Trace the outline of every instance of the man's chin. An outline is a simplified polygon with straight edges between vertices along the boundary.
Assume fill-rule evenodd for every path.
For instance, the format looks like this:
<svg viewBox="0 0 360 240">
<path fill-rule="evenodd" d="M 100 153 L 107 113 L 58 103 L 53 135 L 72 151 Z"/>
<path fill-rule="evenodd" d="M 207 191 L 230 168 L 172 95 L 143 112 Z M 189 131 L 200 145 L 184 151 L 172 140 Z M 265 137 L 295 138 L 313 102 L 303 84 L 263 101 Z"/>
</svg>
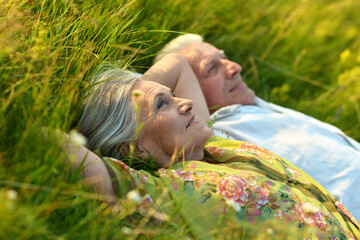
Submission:
<svg viewBox="0 0 360 240">
<path fill-rule="evenodd" d="M 256 97 L 253 91 L 251 90 L 247 92 L 246 95 L 242 95 L 241 98 L 239 98 L 236 100 L 232 102 L 233 103 L 228 105 L 230 105 L 234 104 L 249 105 L 256 105 L 256 100 L 255 102 Z"/>
</svg>

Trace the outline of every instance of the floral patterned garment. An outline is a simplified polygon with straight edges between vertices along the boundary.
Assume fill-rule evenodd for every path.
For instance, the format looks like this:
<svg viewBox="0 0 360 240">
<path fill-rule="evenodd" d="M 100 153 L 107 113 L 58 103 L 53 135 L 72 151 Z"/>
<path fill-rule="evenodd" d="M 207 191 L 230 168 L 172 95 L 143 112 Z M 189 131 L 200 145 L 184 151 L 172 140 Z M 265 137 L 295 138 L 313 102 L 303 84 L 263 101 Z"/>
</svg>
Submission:
<svg viewBox="0 0 360 240">
<path fill-rule="evenodd" d="M 142 214 L 151 213 L 153 217 L 162 220 L 170 219 L 181 226 L 185 226 L 190 236 L 196 239 L 207 239 L 221 234 L 229 229 L 239 228 L 248 224 L 260 227 L 267 222 L 272 222 L 276 225 L 286 225 L 297 228 L 300 238 L 311 239 L 360 239 L 359 224 L 343 205 L 332 196 L 321 186 L 305 173 L 289 162 L 259 146 L 247 142 L 233 141 L 217 137 L 213 137 L 207 144 L 205 153 L 207 162 L 194 161 L 180 162 L 167 169 L 158 170 L 159 177 L 151 175 L 144 171 L 135 171 L 120 161 L 112 158 L 106 159 L 109 164 L 112 176 L 116 176 L 113 187 L 118 190 L 120 197 L 133 188 L 144 194 L 139 206 L 139 210 Z"/>
</svg>

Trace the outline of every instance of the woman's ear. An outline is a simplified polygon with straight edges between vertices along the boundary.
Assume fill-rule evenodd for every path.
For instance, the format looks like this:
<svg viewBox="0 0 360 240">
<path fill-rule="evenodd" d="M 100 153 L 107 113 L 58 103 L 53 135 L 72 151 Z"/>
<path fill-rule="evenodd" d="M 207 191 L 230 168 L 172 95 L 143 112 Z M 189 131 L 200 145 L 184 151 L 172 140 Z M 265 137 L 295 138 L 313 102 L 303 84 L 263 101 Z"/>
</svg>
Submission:
<svg viewBox="0 0 360 240">
<path fill-rule="evenodd" d="M 139 157 L 139 158 L 144 160 L 148 158 L 149 156 L 149 154 L 139 143 L 136 147 L 135 156 Z"/>
<path fill-rule="evenodd" d="M 120 145 L 118 148 L 118 154 L 123 157 L 130 156 L 131 154 L 131 142 L 125 142 L 121 144 Z M 134 144 L 133 154 L 134 156 L 139 158 L 142 159 L 146 159 L 149 155 L 148 153 L 141 145 L 137 144 L 135 146 Z"/>
</svg>

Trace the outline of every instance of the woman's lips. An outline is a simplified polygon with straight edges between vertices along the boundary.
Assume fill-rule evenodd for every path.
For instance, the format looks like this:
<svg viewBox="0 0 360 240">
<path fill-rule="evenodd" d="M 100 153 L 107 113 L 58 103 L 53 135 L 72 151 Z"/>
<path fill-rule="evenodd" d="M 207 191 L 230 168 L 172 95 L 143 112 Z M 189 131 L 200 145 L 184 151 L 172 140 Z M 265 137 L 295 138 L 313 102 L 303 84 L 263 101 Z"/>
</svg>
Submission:
<svg viewBox="0 0 360 240">
<path fill-rule="evenodd" d="M 192 116 L 192 117 L 186 126 L 186 129 L 199 122 L 197 119 L 196 121 L 194 116 Z"/>
</svg>

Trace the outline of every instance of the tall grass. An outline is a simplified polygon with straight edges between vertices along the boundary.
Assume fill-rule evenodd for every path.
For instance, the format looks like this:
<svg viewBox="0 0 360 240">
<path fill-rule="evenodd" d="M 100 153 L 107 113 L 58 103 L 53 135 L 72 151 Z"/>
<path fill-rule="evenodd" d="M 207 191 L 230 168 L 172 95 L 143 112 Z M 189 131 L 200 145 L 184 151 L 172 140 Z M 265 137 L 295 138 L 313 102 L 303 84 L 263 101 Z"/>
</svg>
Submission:
<svg viewBox="0 0 360 240">
<path fill-rule="evenodd" d="M 265 99 L 306 113 L 319 119 L 336 125 L 356 140 L 360 141 L 360 85 L 358 69 L 360 63 L 359 22 L 356 11 L 360 10 L 360 1 L 302 1 L 298 0 L 294 1 L 221 1 L 196 1 L 192 3 L 181 1 L 170 3 L 158 4 L 153 1 L 137 1 L 138 6 L 145 6 L 135 23 L 142 30 L 166 30 L 201 33 L 207 41 L 225 50 L 229 58 L 234 60 L 242 65 L 244 78 L 252 88 L 256 90 L 257 95 Z M 144 38 L 151 39 L 147 46 L 155 46 L 148 50 L 154 54 L 166 42 L 178 34 L 164 31 L 151 31 L 144 34 Z M 149 25 L 141 24 L 150 20 L 152 21 Z M 155 27 L 155 22 L 160 22 Z M 149 65 L 147 60 L 144 65 Z"/>
<path fill-rule="evenodd" d="M 170 39 L 182 32 L 200 33 L 208 41 L 225 50 L 228 56 L 242 65 L 244 78 L 260 97 L 304 112 L 339 127 L 356 140 L 360 141 L 360 55 L 359 32 L 360 20 L 357 16 L 360 9 L 360 2 L 356 0 L 318 1 L 255 0 L 251 1 L 230 0 L 216 1 L 205 0 L 193 1 L 178 0 L 161 2 L 152 0 L 123 1 L 109 0 L 105 1 L 95 0 L 76 1 L 70 0 L 1 1 L 0 8 L 0 198 L 0 239 L 55 239 L 160 238 L 184 238 L 187 231 L 167 222 L 155 227 L 150 220 L 145 224 L 142 218 L 136 215 L 134 207 L 125 199 L 120 199 L 121 214 L 114 214 L 89 191 L 82 186 L 80 179 L 63 164 L 65 156 L 56 142 L 45 138 L 40 127 L 56 128 L 66 132 L 75 127 L 80 114 L 81 94 L 88 85 L 89 79 L 103 62 L 115 62 L 124 67 L 130 66 L 143 73 L 151 64 L 153 55 Z M 249 236 L 258 232 L 244 226 L 247 230 L 242 236 Z M 128 229 L 138 229 L 130 234 Z"/>
</svg>

